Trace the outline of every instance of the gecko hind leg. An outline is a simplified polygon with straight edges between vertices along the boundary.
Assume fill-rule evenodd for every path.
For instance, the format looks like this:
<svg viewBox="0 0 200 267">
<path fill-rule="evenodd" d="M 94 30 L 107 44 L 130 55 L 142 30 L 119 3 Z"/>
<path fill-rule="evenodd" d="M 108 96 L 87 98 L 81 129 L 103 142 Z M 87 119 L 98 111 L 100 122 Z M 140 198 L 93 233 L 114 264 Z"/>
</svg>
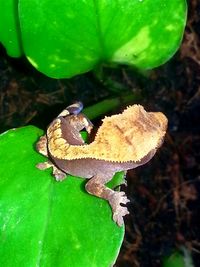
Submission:
<svg viewBox="0 0 200 267">
<path fill-rule="evenodd" d="M 47 169 L 52 167 L 53 168 L 53 172 L 52 172 L 54 177 L 55 177 L 57 181 L 61 181 L 65 179 L 66 177 L 66 173 L 65 173 L 56 167 L 52 162 L 48 161 L 40 163 L 39 162 L 36 166 L 38 169 L 43 170 Z"/>
<path fill-rule="evenodd" d="M 105 185 L 108 181 L 112 179 L 113 178 L 102 178 L 102 176 L 98 176 L 96 175 L 88 181 L 85 187 L 87 192 L 93 195 L 104 199 L 108 201 L 112 209 L 113 215 L 113 220 L 120 226 L 122 226 L 124 221 L 123 220 L 123 216 L 124 216 L 129 213 L 127 207 L 123 206 L 121 206 L 121 204 L 126 205 L 129 201 L 124 192 L 119 192 L 113 191 L 113 190 L 106 187 Z"/>
<path fill-rule="evenodd" d="M 66 177 L 66 173 L 65 173 L 59 169 L 50 161 L 45 161 L 47 162 L 38 163 L 36 166 L 38 169 L 43 170 L 47 169 L 52 167 L 53 169 L 53 175 L 56 179 L 57 181 L 61 181 Z M 47 145 L 47 139 L 45 134 L 43 137 L 42 135 L 36 145 L 36 148 L 39 153 L 45 156 L 48 156 Z"/>
<path fill-rule="evenodd" d="M 48 154 L 47 147 L 47 139 L 46 135 L 44 135 L 40 137 L 36 144 L 36 148 L 39 153 L 45 156 L 49 155 Z"/>
</svg>

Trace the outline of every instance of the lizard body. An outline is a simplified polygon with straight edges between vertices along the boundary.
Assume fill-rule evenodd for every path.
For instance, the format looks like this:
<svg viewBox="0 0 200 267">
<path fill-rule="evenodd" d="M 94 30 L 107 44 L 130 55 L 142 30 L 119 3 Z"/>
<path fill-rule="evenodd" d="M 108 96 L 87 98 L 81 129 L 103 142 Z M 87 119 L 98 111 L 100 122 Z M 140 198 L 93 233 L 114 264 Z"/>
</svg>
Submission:
<svg viewBox="0 0 200 267">
<path fill-rule="evenodd" d="M 96 196 L 106 199 L 112 207 L 114 221 L 119 225 L 123 225 L 123 216 L 128 213 L 127 208 L 119 204 L 126 204 L 128 200 L 124 192 L 116 192 L 104 186 L 113 176 L 118 171 L 124 171 L 135 168 L 148 162 L 153 156 L 162 143 L 166 131 L 167 123 L 166 117 L 161 112 L 146 112 L 142 106 L 138 105 L 134 105 L 127 108 L 123 113 L 105 118 L 96 135 L 94 141 L 89 144 L 85 144 L 79 132 L 85 128 L 90 133 L 92 128 L 92 124 L 86 116 L 80 112 L 82 107 L 79 102 L 68 107 L 49 125 L 46 135 L 40 138 L 37 144 L 37 150 L 42 154 L 49 157 L 50 162 L 38 164 L 38 168 L 43 169 L 53 166 L 53 173 L 57 180 L 63 179 L 67 173 L 73 175 L 90 179 L 86 185 L 87 192 Z"/>
</svg>

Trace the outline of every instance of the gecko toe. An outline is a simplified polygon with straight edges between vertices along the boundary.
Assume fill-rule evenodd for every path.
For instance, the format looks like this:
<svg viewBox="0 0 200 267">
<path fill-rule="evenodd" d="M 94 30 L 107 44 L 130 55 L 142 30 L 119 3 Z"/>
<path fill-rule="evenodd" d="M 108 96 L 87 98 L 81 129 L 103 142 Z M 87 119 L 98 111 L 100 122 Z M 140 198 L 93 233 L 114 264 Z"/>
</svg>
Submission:
<svg viewBox="0 0 200 267">
<path fill-rule="evenodd" d="M 59 169 L 55 166 L 53 166 L 53 175 L 56 179 L 56 181 L 61 181 L 65 179 L 66 177 L 66 173 L 65 173 Z"/>
<path fill-rule="evenodd" d="M 44 170 L 48 168 L 52 167 L 52 163 L 51 165 L 50 163 L 46 161 L 47 162 L 43 162 L 36 164 L 36 167 L 41 170 Z"/>
<path fill-rule="evenodd" d="M 128 210 L 126 206 L 120 206 L 122 205 L 120 204 L 125 205 L 129 202 L 129 200 L 126 196 L 124 192 L 114 192 L 113 196 L 112 197 L 109 202 L 112 208 L 113 212 L 113 220 L 120 226 L 122 226 L 123 222 L 123 216 L 129 214 Z"/>
<path fill-rule="evenodd" d="M 120 226 L 122 226 L 124 222 L 124 221 L 123 217 L 128 214 L 129 214 L 129 212 L 127 208 L 125 207 L 119 206 L 119 207 L 113 214 L 113 220 Z"/>
<path fill-rule="evenodd" d="M 127 197 L 125 193 L 126 192 L 119 192 L 118 195 L 118 202 L 122 204 L 126 204 L 131 201 L 127 198 Z"/>
</svg>

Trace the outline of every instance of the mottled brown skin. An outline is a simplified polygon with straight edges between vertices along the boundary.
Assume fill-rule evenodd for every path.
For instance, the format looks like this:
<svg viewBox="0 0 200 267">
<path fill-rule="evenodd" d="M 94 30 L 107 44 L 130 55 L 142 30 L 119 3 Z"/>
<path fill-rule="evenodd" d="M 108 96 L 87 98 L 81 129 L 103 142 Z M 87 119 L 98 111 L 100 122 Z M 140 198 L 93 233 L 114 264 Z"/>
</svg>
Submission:
<svg viewBox="0 0 200 267">
<path fill-rule="evenodd" d="M 37 150 L 42 154 L 49 158 L 48 162 L 38 164 L 37 167 L 41 169 L 45 169 L 49 167 L 53 167 L 53 173 L 57 180 L 61 180 L 65 178 L 66 174 L 69 174 L 90 179 L 86 185 L 86 191 L 91 194 L 107 200 L 112 208 L 113 214 L 113 219 L 120 227 L 123 223 L 123 218 L 128 212 L 127 208 L 120 204 L 125 204 L 129 201 L 124 192 L 116 192 L 106 187 L 105 184 L 112 179 L 113 175 L 119 171 L 124 171 L 135 168 L 148 162 L 154 155 L 162 143 L 166 131 L 167 123 L 167 119 L 162 113 L 146 112 L 142 106 L 136 105 L 129 107 L 121 114 L 105 118 L 102 125 L 99 129 L 93 142 L 89 144 L 85 144 L 79 132 L 84 128 L 90 133 L 92 129 L 92 124 L 84 114 L 79 113 L 82 108 L 81 103 L 77 103 L 66 108 L 50 125 L 47 130 L 47 134 L 41 137 L 37 144 Z"/>
</svg>

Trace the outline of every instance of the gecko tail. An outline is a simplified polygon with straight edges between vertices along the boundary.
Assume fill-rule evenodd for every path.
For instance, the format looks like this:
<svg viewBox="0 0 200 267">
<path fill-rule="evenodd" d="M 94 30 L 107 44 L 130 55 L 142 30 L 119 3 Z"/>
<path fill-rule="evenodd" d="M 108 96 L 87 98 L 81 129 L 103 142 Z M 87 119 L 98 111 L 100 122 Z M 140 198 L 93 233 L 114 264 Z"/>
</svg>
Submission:
<svg viewBox="0 0 200 267">
<path fill-rule="evenodd" d="M 83 107 L 83 103 L 79 101 L 75 102 L 71 105 L 70 105 L 63 110 L 57 117 L 64 117 L 69 115 L 73 115 L 71 114 L 75 115 L 79 114 L 82 111 Z"/>
</svg>

